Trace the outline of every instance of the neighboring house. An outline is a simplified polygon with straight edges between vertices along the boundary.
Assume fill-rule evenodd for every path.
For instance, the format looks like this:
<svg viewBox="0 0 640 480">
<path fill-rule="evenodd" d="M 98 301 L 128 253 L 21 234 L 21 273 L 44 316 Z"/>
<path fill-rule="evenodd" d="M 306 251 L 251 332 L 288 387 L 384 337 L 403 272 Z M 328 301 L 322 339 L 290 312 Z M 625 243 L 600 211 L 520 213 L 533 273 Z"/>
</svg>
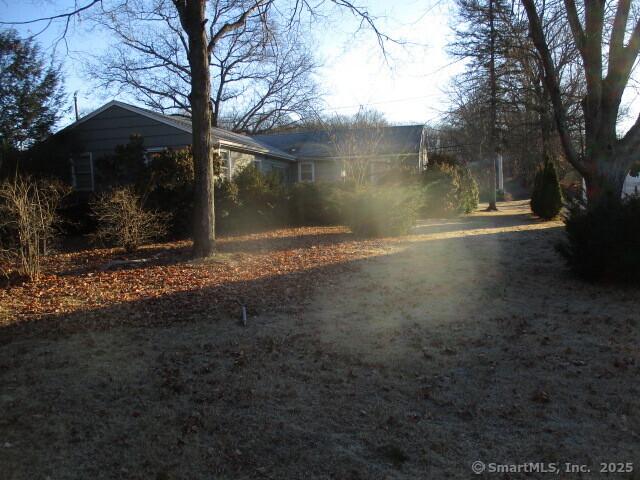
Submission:
<svg viewBox="0 0 640 480">
<path fill-rule="evenodd" d="M 187 118 L 165 115 L 119 101 L 111 101 L 56 133 L 52 138 L 65 146 L 57 157 L 58 169 L 65 178 L 68 174 L 72 186 L 79 191 L 92 191 L 100 187 L 96 185 L 96 171 L 99 167 L 100 158 L 111 155 L 117 146 L 128 144 L 132 135 L 142 136 L 147 152 L 151 153 L 170 148 L 175 149 L 185 148 L 191 144 L 192 135 L 191 124 Z M 218 128 L 212 128 L 212 136 L 217 150 L 221 157 L 223 174 L 229 178 L 238 170 L 251 163 L 264 173 L 274 172 L 287 182 L 306 181 L 336 181 L 344 176 L 345 162 L 358 161 L 357 155 L 340 156 L 341 148 L 340 139 L 346 136 L 345 132 L 332 134 L 322 131 L 251 136 L 239 134 Z M 398 162 L 421 170 L 426 164 L 426 144 L 422 125 L 401 127 L 384 127 L 380 133 L 376 133 L 375 150 L 366 154 L 371 164 L 369 174 L 373 179 Z M 365 138 L 365 132 L 349 131 L 349 139 Z"/>
<path fill-rule="evenodd" d="M 319 130 L 258 135 L 253 138 L 296 157 L 298 165 L 297 181 L 336 181 L 347 175 L 355 167 L 351 165 L 360 163 L 365 169 L 367 178 L 374 181 L 391 168 L 401 165 L 422 171 L 427 165 L 426 131 L 422 125 L 386 126 L 359 129 Z"/>
</svg>

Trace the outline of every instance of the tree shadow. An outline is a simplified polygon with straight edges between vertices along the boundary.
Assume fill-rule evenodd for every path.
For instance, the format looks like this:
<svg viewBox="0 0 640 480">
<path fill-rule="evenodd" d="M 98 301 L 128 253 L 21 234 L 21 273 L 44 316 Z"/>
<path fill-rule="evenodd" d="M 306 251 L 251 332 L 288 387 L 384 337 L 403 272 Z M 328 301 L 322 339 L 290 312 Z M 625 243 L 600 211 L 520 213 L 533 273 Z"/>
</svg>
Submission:
<svg viewBox="0 0 640 480">
<path fill-rule="evenodd" d="M 634 337 L 621 329 L 622 320 L 602 321 L 613 300 L 585 319 L 588 299 L 603 291 L 595 287 L 577 288 L 569 279 L 551 300 L 539 287 L 563 271 L 547 254 L 538 265 L 520 265 L 503 247 L 524 242 L 540 246 L 539 230 L 514 230 L 412 243 L 407 250 L 289 273 L 181 292 L 69 314 L 52 316 L 0 329 L 8 397 L 16 397 L 3 422 L 4 442 L 22 441 L 21 447 L 2 450 L 10 469 L 29 479 L 52 467 L 60 474 L 141 478 L 205 478 L 213 472 L 224 478 L 468 478 L 472 461 L 553 461 L 559 458 L 605 458 L 608 453 L 631 459 L 639 444 L 632 429 L 611 428 L 611 408 L 633 414 L 629 392 L 636 388 L 634 365 L 615 367 L 617 341 L 633 343 Z M 356 317 L 321 308 L 304 322 L 332 316 L 330 323 L 303 327 L 300 318 L 311 294 L 328 296 L 329 305 L 338 297 L 369 293 L 334 283 L 343 273 L 372 274 L 372 284 L 382 284 L 382 276 L 413 282 L 404 267 L 422 261 L 434 287 L 441 287 L 439 270 L 431 273 L 425 257 L 449 251 L 484 253 L 493 251 L 495 276 L 480 270 L 482 282 L 475 286 L 476 309 L 467 316 L 454 304 L 457 321 L 438 323 L 428 321 L 443 290 L 429 291 L 420 281 L 415 284 L 421 295 L 422 323 L 411 317 L 380 334 L 370 330 L 366 313 Z M 5 344 L 28 334 L 70 338 L 72 333 L 111 329 L 115 336 L 70 339 L 66 345 Z M 407 315 L 406 285 L 377 289 L 374 294 L 398 304 L 398 318 Z M 248 329 L 240 328 L 240 308 L 235 300 L 246 303 L 252 316 Z M 317 333 L 326 328 L 342 330 L 340 343 Z M 518 289 L 502 293 L 515 274 L 524 282 Z M 597 390 L 580 382 L 600 378 Z M 484 311 L 498 304 L 494 319 Z M 574 295 L 572 305 L 566 306 L 567 295 Z M 272 322 L 266 316 L 285 314 Z M 397 265 L 391 273 L 384 266 Z"/>
<path fill-rule="evenodd" d="M 246 253 L 261 252 L 265 253 L 289 250 L 295 248 L 300 248 L 304 249 L 335 245 L 352 241 L 358 240 L 352 233 L 343 231 L 330 232 L 319 233 L 302 233 L 290 236 L 268 236 L 252 235 L 245 237 L 222 237 L 218 243 L 218 250 L 227 253 Z M 334 228 L 343 228 L 337 226 Z"/>
<path fill-rule="evenodd" d="M 392 257 L 411 259 L 414 254 L 410 251 L 392 253 L 382 253 L 359 259 L 327 264 L 283 274 L 266 276 L 250 280 L 224 283 L 201 288 L 164 294 L 154 297 L 117 303 L 101 308 L 80 309 L 71 313 L 49 315 L 0 326 L 0 344 L 10 342 L 12 338 L 27 334 L 65 334 L 87 330 L 105 330 L 120 326 L 162 326 L 179 322 L 210 320 L 231 316 L 239 317 L 243 304 L 251 315 L 268 313 L 294 313 L 302 310 L 311 295 L 320 291 L 326 284 L 330 285 L 342 273 L 359 271 L 364 265 L 381 256 L 388 259 Z M 297 237 L 266 239 L 249 239 L 238 242 L 231 241 L 220 251 L 241 253 L 251 251 L 269 252 L 301 245 L 305 248 L 355 240 L 352 234 L 340 233 L 330 233 L 323 235 L 310 235 L 303 239 Z M 190 258 L 188 244 L 172 248 L 168 253 L 161 245 L 121 257 L 131 260 L 148 257 L 152 251 L 156 255 L 150 263 L 122 265 L 121 269 L 141 269 L 156 265 L 184 262 Z M 497 242 L 524 239 L 532 233 L 528 231 L 489 231 L 489 235 Z M 463 237 L 429 240 L 429 244 L 440 242 L 453 248 L 462 241 L 466 250 L 472 251 L 476 234 Z M 487 225 L 487 220 L 463 220 L 455 225 L 448 232 L 464 231 L 463 227 Z M 411 249 L 421 248 L 422 244 L 428 242 L 418 236 L 416 241 L 411 242 Z M 67 270 L 60 275 L 76 275 L 79 271 Z M 486 282 L 483 288 L 491 289 L 491 282 Z M 97 267 L 85 267 L 81 274 Z M 434 224 L 434 228 L 440 229 L 443 224 Z M 400 239 L 400 246 L 405 241 Z"/>
<path fill-rule="evenodd" d="M 311 290 L 322 285 L 322 281 L 357 267 L 358 261 L 327 265 L 274 276 L 266 276 L 251 280 L 224 283 L 213 286 L 164 294 L 160 296 L 116 303 L 102 308 L 82 309 L 70 313 L 47 315 L 0 326 L 0 344 L 4 344 L 24 335 L 68 335 L 76 332 L 108 330 L 120 326 L 149 327 L 165 326 L 177 323 L 200 321 L 213 321 L 231 316 L 240 319 L 242 304 L 246 307 L 249 314 L 254 315 L 265 313 L 290 313 L 299 311 L 305 305 Z"/>
<path fill-rule="evenodd" d="M 191 257 L 191 241 L 178 241 L 177 242 L 165 243 L 144 246 L 133 252 L 126 252 L 121 249 L 113 248 L 91 248 L 75 251 L 71 255 L 75 260 L 70 262 L 69 267 L 59 272 L 58 275 L 67 276 L 105 271 L 135 270 L 159 266 L 169 266 L 189 261 Z M 343 231 L 331 231 L 319 233 L 315 231 L 297 233 L 293 235 L 279 235 L 281 229 L 253 234 L 221 236 L 217 241 L 216 252 L 223 254 L 232 254 L 253 253 L 266 254 L 296 249 L 307 249 L 334 246 L 338 244 L 359 240 L 352 233 Z M 328 227 L 341 229 L 343 227 Z"/>
</svg>

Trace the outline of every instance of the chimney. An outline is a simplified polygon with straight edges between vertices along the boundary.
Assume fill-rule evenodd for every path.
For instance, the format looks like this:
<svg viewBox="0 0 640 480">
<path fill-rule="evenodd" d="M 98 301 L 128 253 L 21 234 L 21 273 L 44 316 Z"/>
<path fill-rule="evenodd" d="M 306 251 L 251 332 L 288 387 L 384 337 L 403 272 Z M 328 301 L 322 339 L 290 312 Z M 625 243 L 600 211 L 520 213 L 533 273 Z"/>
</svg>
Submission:
<svg viewBox="0 0 640 480">
<path fill-rule="evenodd" d="M 77 92 L 78 91 L 74 92 L 74 98 L 75 116 L 76 122 L 79 118 L 78 106 L 77 97 Z"/>
</svg>

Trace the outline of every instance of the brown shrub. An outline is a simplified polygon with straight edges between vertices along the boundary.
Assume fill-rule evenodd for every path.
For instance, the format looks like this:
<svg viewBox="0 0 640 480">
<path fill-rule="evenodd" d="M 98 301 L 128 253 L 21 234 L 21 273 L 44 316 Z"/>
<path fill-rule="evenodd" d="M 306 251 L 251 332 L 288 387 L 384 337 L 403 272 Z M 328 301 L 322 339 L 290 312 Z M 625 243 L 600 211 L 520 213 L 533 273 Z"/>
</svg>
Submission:
<svg viewBox="0 0 640 480">
<path fill-rule="evenodd" d="M 154 240 L 166 234 L 167 216 L 159 212 L 145 209 L 142 200 L 131 187 L 123 187 L 100 195 L 92 202 L 91 207 L 93 214 L 98 224 L 98 228 L 93 235 L 93 241 L 114 245 L 122 248 L 128 252 L 134 251 L 143 244 Z"/>
</svg>

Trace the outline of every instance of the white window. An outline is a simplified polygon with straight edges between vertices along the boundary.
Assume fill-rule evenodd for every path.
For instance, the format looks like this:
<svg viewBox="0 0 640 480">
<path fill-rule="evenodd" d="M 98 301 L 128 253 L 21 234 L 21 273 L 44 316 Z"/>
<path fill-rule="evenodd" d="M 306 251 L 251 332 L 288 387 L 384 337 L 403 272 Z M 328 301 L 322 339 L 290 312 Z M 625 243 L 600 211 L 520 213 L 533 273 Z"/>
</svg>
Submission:
<svg viewBox="0 0 640 480">
<path fill-rule="evenodd" d="M 72 181 L 73 188 L 78 191 L 94 191 L 94 170 L 93 166 L 92 153 L 87 152 L 75 156 L 71 159 Z"/>
<path fill-rule="evenodd" d="M 230 154 L 229 150 L 219 149 L 220 164 L 221 172 L 220 177 L 231 179 L 232 170 L 231 165 L 231 161 Z"/>
<path fill-rule="evenodd" d="M 260 159 L 254 159 L 253 162 L 254 167 L 259 171 L 262 171 L 262 160 Z"/>
<path fill-rule="evenodd" d="M 300 182 L 315 182 L 315 170 L 313 162 L 300 162 L 298 165 L 298 178 Z"/>
<path fill-rule="evenodd" d="M 167 147 L 151 147 L 153 148 L 149 148 L 145 149 L 144 160 L 145 166 L 149 166 L 155 158 L 164 152 L 167 151 Z"/>
</svg>

